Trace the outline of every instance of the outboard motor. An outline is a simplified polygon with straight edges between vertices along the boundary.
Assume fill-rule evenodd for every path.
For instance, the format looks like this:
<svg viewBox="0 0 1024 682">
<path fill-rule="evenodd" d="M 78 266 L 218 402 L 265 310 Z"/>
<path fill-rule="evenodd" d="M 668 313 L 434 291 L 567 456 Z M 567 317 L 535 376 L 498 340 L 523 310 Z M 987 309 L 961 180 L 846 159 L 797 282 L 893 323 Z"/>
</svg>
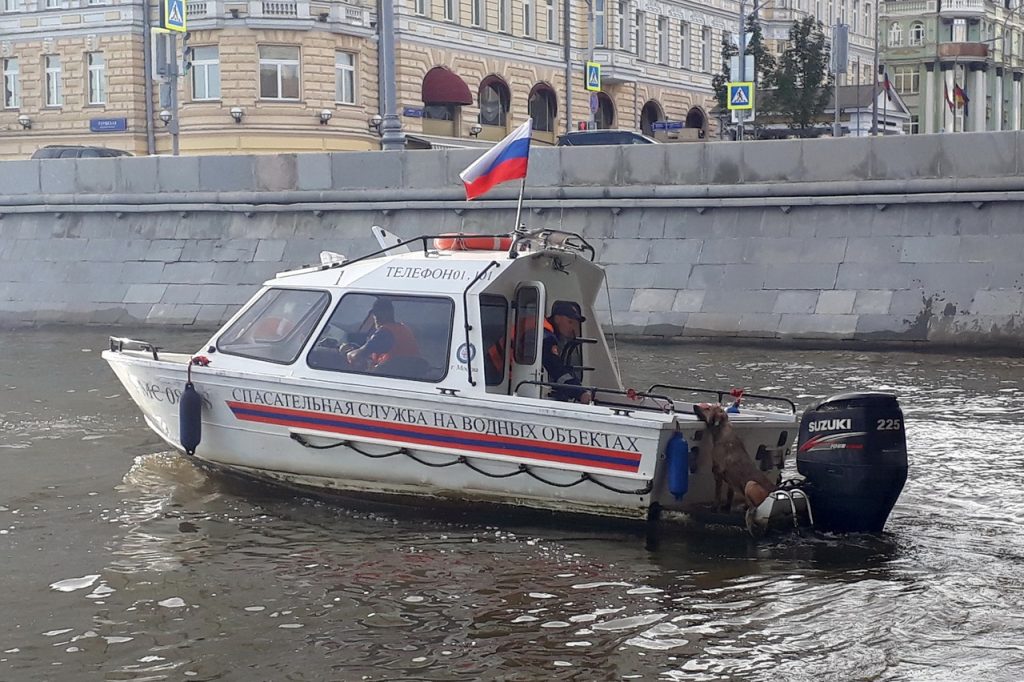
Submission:
<svg viewBox="0 0 1024 682">
<path fill-rule="evenodd" d="M 906 481 L 908 465 L 903 415 L 894 394 L 876 392 L 837 394 L 805 412 L 801 420 L 798 443 L 797 468 L 806 481 L 803 487 L 812 502 L 815 527 L 821 530 L 843 532 L 880 532 Z"/>
</svg>

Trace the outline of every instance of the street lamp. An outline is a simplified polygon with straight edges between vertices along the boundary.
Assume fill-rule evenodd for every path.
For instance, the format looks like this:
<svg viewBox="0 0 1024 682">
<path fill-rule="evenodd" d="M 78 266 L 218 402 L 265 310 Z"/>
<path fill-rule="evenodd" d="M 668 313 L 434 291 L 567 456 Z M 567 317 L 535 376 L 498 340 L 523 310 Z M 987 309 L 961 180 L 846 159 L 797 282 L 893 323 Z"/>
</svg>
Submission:
<svg viewBox="0 0 1024 682">
<path fill-rule="evenodd" d="M 27 114 L 22 113 L 18 116 L 17 121 L 21 125 L 23 129 L 32 129 L 32 122 L 30 118 Z"/>
<path fill-rule="evenodd" d="M 318 115 L 319 121 L 321 125 L 326 125 L 331 120 L 333 113 L 328 109 L 322 109 Z"/>
<path fill-rule="evenodd" d="M 165 126 L 169 125 L 172 118 L 172 115 L 170 111 L 166 109 L 164 109 L 159 112 L 158 116 Z"/>
<path fill-rule="evenodd" d="M 232 107 L 229 111 L 230 115 L 236 124 L 241 124 L 244 114 L 244 110 L 240 107 Z"/>
</svg>

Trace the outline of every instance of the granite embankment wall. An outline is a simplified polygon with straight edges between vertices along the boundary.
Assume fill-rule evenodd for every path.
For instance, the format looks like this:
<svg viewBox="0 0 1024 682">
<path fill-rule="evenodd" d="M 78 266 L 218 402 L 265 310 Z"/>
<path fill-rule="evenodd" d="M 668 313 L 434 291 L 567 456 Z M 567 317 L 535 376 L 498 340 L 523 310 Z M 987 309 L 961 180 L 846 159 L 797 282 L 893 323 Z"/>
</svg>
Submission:
<svg viewBox="0 0 1024 682">
<path fill-rule="evenodd" d="M 1015 346 L 1024 345 L 1023 134 L 1008 132 L 888 138 L 534 149 L 528 182 L 526 222 L 532 227 L 556 227 L 584 234 L 608 268 L 611 310 L 602 312 L 620 332 L 655 336 L 772 338 Z M 356 256 L 376 247 L 368 228 L 376 223 L 405 236 L 446 231 L 500 231 L 513 223 L 517 186 L 504 186 L 482 201 L 466 202 L 457 175 L 479 152 L 469 150 L 252 156 L 13 161 L 0 163 L 0 324 L 79 323 L 216 325 L 277 271 L 315 261 L 323 248 Z"/>
</svg>

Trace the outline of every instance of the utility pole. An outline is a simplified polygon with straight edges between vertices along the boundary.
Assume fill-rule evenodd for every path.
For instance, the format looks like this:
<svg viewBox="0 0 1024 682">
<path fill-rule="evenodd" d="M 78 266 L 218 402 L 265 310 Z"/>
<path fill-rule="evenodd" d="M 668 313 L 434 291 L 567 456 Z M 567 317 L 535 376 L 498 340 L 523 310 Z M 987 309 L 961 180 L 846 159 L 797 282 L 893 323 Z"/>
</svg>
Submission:
<svg viewBox="0 0 1024 682">
<path fill-rule="evenodd" d="M 565 114 L 565 128 L 567 133 L 572 130 L 573 110 L 573 102 L 572 47 L 571 43 L 572 35 L 572 0 L 563 0 L 563 52 L 565 64 L 566 101 Z"/>
<path fill-rule="evenodd" d="M 588 52 L 587 63 L 594 61 L 595 39 L 595 17 L 593 4 L 596 0 L 587 0 L 588 14 Z M 590 112 L 588 122 L 588 130 L 595 128 L 595 107 L 592 106 L 589 99 L 597 96 L 592 92 L 588 100 L 588 107 Z M 584 67 L 584 75 L 586 78 L 587 72 L 587 67 L 585 62 Z"/>
<path fill-rule="evenodd" d="M 174 32 L 168 35 L 168 80 L 170 88 L 169 103 L 170 119 L 166 122 L 172 141 L 172 156 L 179 156 L 179 135 L 180 131 L 179 118 L 178 78 L 180 72 L 177 55 L 177 36 Z"/>
<path fill-rule="evenodd" d="M 396 86 L 394 4 L 393 0 L 380 0 L 377 20 L 379 29 L 380 75 L 382 113 L 381 133 L 381 150 L 386 151 L 402 151 L 405 147 L 405 136 L 402 130 L 402 125 L 396 110 Z"/>
<path fill-rule="evenodd" d="M 873 79 L 871 84 L 872 100 L 872 120 L 871 135 L 874 136 L 878 134 L 878 119 L 877 90 L 878 77 L 879 55 L 879 35 L 878 6 L 880 3 L 876 0 L 873 10 L 874 16 L 874 36 L 873 69 L 872 68 Z"/>
<path fill-rule="evenodd" d="M 745 0 L 740 0 L 739 5 L 738 49 L 738 74 L 739 82 L 747 82 L 746 65 L 746 16 L 745 12 L 746 4 Z M 737 122 L 737 141 L 742 141 L 744 134 L 744 120 L 747 112 L 743 110 L 736 110 Z M 755 5 L 752 11 L 756 12 L 758 7 Z"/>
</svg>

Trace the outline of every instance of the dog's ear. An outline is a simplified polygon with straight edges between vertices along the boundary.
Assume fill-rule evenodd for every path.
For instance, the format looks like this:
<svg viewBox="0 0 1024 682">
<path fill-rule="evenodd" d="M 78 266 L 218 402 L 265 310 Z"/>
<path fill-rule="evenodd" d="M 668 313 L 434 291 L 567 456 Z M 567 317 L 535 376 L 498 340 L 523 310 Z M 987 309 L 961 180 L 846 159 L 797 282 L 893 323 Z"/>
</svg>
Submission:
<svg viewBox="0 0 1024 682">
<path fill-rule="evenodd" d="M 693 404 L 693 411 L 697 418 L 706 423 L 707 423 L 707 413 L 706 408 L 709 407 L 705 404 Z"/>
</svg>

